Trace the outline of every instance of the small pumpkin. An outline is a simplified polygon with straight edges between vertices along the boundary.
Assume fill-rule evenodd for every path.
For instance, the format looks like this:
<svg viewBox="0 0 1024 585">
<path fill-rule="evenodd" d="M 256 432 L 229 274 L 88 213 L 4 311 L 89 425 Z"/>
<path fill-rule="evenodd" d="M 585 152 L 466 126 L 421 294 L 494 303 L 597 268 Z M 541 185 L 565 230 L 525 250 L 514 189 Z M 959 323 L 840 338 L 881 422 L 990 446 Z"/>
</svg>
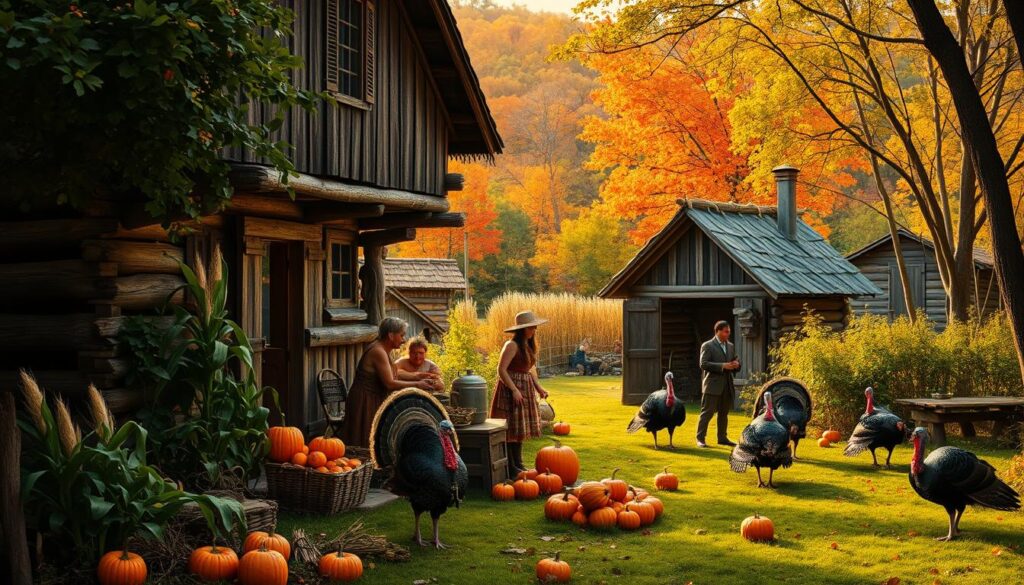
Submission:
<svg viewBox="0 0 1024 585">
<path fill-rule="evenodd" d="M 267 434 L 270 444 L 269 458 L 275 462 L 281 463 L 290 461 L 294 454 L 302 451 L 305 443 L 302 431 L 296 427 L 289 427 L 277 426 L 268 428 Z"/>
<path fill-rule="evenodd" d="M 657 513 L 653 505 L 646 501 L 642 501 L 638 502 L 634 501 L 627 504 L 626 503 L 625 510 L 637 513 L 640 518 L 641 525 L 646 526 L 654 523 L 657 517 Z"/>
<path fill-rule="evenodd" d="M 629 492 L 625 500 L 627 502 L 636 500 L 637 501 L 642 500 L 650 495 L 648 491 L 642 488 L 637 488 L 630 485 Z"/>
<path fill-rule="evenodd" d="M 519 479 L 514 482 L 513 486 L 515 493 L 515 498 L 519 500 L 532 500 L 537 498 L 540 492 L 539 486 L 537 482 L 529 479 Z"/>
<path fill-rule="evenodd" d="M 515 490 L 511 482 L 505 481 L 507 482 L 498 483 L 492 486 L 492 498 L 497 501 L 510 501 L 515 499 Z"/>
<path fill-rule="evenodd" d="M 655 477 L 655 489 L 669 491 L 678 491 L 679 479 L 675 474 L 667 471 L 667 467 L 665 467 L 662 473 L 657 474 Z"/>
<path fill-rule="evenodd" d="M 642 499 L 637 501 L 651 505 L 655 509 L 656 518 L 661 516 L 664 512 L 664 505 L 662 501 L 658 498 L 654 496 L 647 496 Z"/>
<path fill-rule="evenodd" d="M 560 560 L 560 552 L 556 552 L 555 557 L 542 559 L 537 562 L 536 567 L 536 575 L 538 580 L 543 583 L 554 582 L 568 582 L 571 578 L 571 568 L 567 562 Z"/>
<path fill-rule="evenodd" d="M 562 436 L 569 435 L 571 430 L 570 424 L 561 421 L 554 424 L 553 427 L 553 432 L 555 435 Z"/>
<path fill-rule="evenodd" d="M 189 572 L 197 576 L 202 580 L 209 581 L 234 580 L 238 570 L 239 560 L 234 550 L 227 547 L 219 547 L 215 545 L 198 547 L 191 553 L 188 565 Z"/>
<path fill-rule="evenodd" d="M 327 578 L 331 581 L 349 582 L 357 580 L 363 575 L 363 564 L 360 557 L 354 554 L 345 552 L 339 549 L 338 551 L 329 553 L 324 555 L 320 558 L 318 566 L 320 575 Z"/>
<path fill-rule="evenodd" d="M 289 541 L 282 535 L 274 532 L 255 531 L 248 534 L 243 544 L 243 552 L 249 552 L 264 547 L 279 552 L 286 560 L 290 558 L 290 553 L 291 549 Z"/>
<path fill-rule="evenodd" d="M 828 448 L 831 446 L 831 442 L 828 438 L 824 437 L 823 437 L 818 440 L 818 446 L 824 448 Z"/>
<path fill-rule="evenodd" d="M 284 556 L 278 551 L 269 549 L 262 544 L 259 548 L 245 552 L 239 562 L 238 573 L 238 580 L 241 585 L 287 585 L 288 577 L 288 563 Z"/>
<path fill-rule="evenodd" d="M 97 577 L 100 585 L 141 585 L 145 582 L 148 571 L 144 559 L 138 554 L 121 550 L 109 551 L 101 557 L 97 569 Z"/>
<path fill-rule="evenodd" d="M 833 443 L 835 442 L 839 442 L 842 438 L 841 434 L 836 430 L 827 430 L 823 433 L 822 437 L 826 438 L 829 442 Z"/>
<path fill-rule="evenodd" d="M 307 457 L 307 463 L 309 467 L 317 468 L 326 466 L 328 459 L 325 453 L 321 452 L 322 451 L 311 450 Z"/>
<path fill-rule="evenodd" d="M 628 510 L 624 510 L 617 515 L 617 523 L 619 527 L 624 530 L 635 530 L 641 527 L 641 519 L 639 515 L 636 511 Z"/>
<path fill-rule="evenodd" d="M 579 507 L 578 500 L 567 491 L 560 494 L 555 494 L 550 496 L 545 503 L 545 517 L 550 520 L 561 521 L 571 520 L 573 515 Z"/>
<path fill-rule="evenodd" d="M 582 506 L 578 506 L 571 519 L 574 524 L 580 527 L 586 527 L 589 523 L 587 514 Z"/>
<path fill-rule="evenodd" d="M 613 500 L 623 502 L 626 498 L 629 486 L 625 481 L 615 478 L 615 476 L 620 470 L 620 468 L 615 468 L 609 478 L 602 479 L 601 483 L 608 487 L 609 491 L 609 497 Z"/>
<path fill-rule="evenodd" d="M 563 486 L 561 478 L 557 475 L 550 472 L 550 470 L 546 470 L 545 473 L 538 474 L 535 479 L 539 486 L 541 494 L 556 494 L 561 491 Z"/>
<path fill-rule="evenodd" d="M 621 502 L 616 501 L 612 500 L 610 503 L 610 507 L 617 513 L 621 512 L 625 509 L 625 505 Z"/>
<path fill-rule="evenodd" d="M 611 507 L 602 507 L 589 512 L 587 519 L 589 525 L 600 529 L 609 529 L 616 526 L 618 514 Z"/>
<path fill-rule="evenodd" d="M 527 479 L 534 480 L 538 475 L 537 469 L 527 469 L 522 471 L 517 475 L 515 479 Z"/>
<path fill-rule="evenodd" d="M 557 439 L 553 439 L 554 445 L 545 446 L 538 451 L 535 458 L 535 469 L 547 469 L 560 477 L 564 485 L 572 485 L 577 481 L 580 469 L 580 462 L 578 456 L 572 448 L 561 444 Z"/>
<path fill-rule="evenodd" d="M 774 540 L 774 526 L 771 520 L 766 517 L 759 516 L 756 512 L 754 515 L 743 520 L 741 527 L 741 535 L 749 541 L 758 542 L 770 541 Z"/>
<path fill-rule="evenodd" d="M 305 466 L 307 463 L 307 455 L 301 452 L 298 452 L 293 455 L 290 461 L 293 464 L 301 466 Z"/>
<path fill-rule="evenodd" d="M 580 504 L 589 512 L 609 505 L 609 490 L 603 483 L 590 481 L 591 482 L 585 482 L 579 487 L 577 495 Z"/>
<path fill-rule="evenodd" d="M 310 441 L 309 446 L 311 451 L 319 451 L 325 454 L 327 458 L 332 460 L 340 458 L 345 455 L 346 447 L 342 440 L 336 437 L 327 438 L 320 436 Z"/>
</svg>

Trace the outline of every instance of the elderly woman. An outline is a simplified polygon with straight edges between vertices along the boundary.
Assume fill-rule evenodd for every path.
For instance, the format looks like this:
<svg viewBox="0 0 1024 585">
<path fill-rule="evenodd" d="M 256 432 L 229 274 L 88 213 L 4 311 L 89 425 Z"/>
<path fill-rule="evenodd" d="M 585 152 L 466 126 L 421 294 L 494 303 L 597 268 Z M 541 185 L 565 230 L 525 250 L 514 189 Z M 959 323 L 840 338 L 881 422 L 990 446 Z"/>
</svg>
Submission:
<svg viewBox="0 0 1024 585">
<path fill-rule="evenodd" d="M 414 387 L 429 391 L 433 388 L 426 380 L 414 381 L 397 380 L 389 353 L 400 348 L 405 342 L 407 324 L 401 319 L 389 317 L 382 320 L 379 326 L 377 339 L 365 351 L 359 361 L 353 382 L 348 395 L 346 407 L 346 419 L 341 438 L 348 445 L 368 446 L 370 430 L 375 414 L 386 398 L 391 392 L 410 387 Z"/>
<path fill-rule="evenodd" d="M 425 381 L 432 385 L 432 390 L 436 392 L 443 391 L 444 385 L 440 368 L 433 362 L 426 357 L 429 348 L 427 340 L 421 336 L 417 336 L 410 339 L 407 346 L 408 356 L 395 361 L 395 374 L 397 379 L 409 381 Z"/>
</svg>

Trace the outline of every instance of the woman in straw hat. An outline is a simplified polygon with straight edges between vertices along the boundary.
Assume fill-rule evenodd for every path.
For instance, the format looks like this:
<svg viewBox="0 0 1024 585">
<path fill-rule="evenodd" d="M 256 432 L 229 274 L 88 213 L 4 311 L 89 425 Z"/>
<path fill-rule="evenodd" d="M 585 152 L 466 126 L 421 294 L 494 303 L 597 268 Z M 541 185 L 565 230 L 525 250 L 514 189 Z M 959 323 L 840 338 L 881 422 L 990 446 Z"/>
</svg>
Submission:
<svg viewBox="0 0 1024 585">
<path fill-rule="evenodd" d="M 536 328 L 548 320 L 536 317 L 530 310 L 516 314 L 516 324 L 504 331 L 513 334 L 513 338 L 505 343 L 501 351 L 498 369 L 498 380 L 491 404 L 490 417 L 507 419 L 507 439 L 509 474 L 515 476 L 525 469 L 522 458 L 522 442 L 528 438 L 541 436 L 541 418 L 538 407 L 538 396 L 545 399 L 549 394 L 540 384 L 534 368 L 537 361 Z"/>
</svg>

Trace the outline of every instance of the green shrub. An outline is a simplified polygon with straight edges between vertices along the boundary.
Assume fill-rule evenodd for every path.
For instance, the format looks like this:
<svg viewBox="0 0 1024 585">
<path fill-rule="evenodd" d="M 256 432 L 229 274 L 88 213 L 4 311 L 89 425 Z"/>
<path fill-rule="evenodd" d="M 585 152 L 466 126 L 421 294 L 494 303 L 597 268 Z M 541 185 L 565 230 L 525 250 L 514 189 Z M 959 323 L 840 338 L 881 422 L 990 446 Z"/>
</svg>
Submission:
<svg viewBox="0 0 1024 585">
<path fill-rule="evenodd" d="M 1005 317 L 997 315 L 986 320 L 969 323 L 952 323 L 941 333 L 934 332 L 932 323 L 922 316 L 911 323 L 907 318 L 900 318 L 891 323 L 877 315 L 854 316 L 846 330 L 833 333 L 816 314 L 809 313 L 797 331 L 782 338 L 771 350 L 773 375 L 787 375 L 806 381 L 815 399 L 815 424 L 847 431 L 851 430 L 864 407 L 864 388 L 873 386 L 877 403 L 891 405 L 895 399 L 928 396 L 931 392 L 949 391 L 959 395 L 1023 395 L 1024 391 Z"/>
</svg>

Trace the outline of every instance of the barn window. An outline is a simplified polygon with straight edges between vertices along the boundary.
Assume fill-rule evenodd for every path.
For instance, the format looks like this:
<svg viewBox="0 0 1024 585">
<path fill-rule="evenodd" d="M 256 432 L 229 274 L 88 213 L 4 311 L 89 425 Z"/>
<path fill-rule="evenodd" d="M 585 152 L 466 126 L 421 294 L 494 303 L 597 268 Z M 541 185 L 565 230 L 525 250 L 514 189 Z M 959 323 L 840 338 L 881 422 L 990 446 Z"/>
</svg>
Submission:
<svg viewBox="0 0 1024 585">
<path fill-rule="evenodd" d="M 340 103 L 366 108 L 374 102 L 375 86 L 375 64 L 376 14 L 375 3 L 365 0 L 327 0 L 326 64 L 327 78 L 327 88 Z"/>
<path fill-rule="evenodd" d="M 329 231 L 328 236 L 327 255 L 325 267 L 325 295 L 327 307 L 338 307 L 355 305 L 356 300 L 356 285 L 357 281 L 356 262 L 356 247 L 350 233 Z"/>
</svg>

